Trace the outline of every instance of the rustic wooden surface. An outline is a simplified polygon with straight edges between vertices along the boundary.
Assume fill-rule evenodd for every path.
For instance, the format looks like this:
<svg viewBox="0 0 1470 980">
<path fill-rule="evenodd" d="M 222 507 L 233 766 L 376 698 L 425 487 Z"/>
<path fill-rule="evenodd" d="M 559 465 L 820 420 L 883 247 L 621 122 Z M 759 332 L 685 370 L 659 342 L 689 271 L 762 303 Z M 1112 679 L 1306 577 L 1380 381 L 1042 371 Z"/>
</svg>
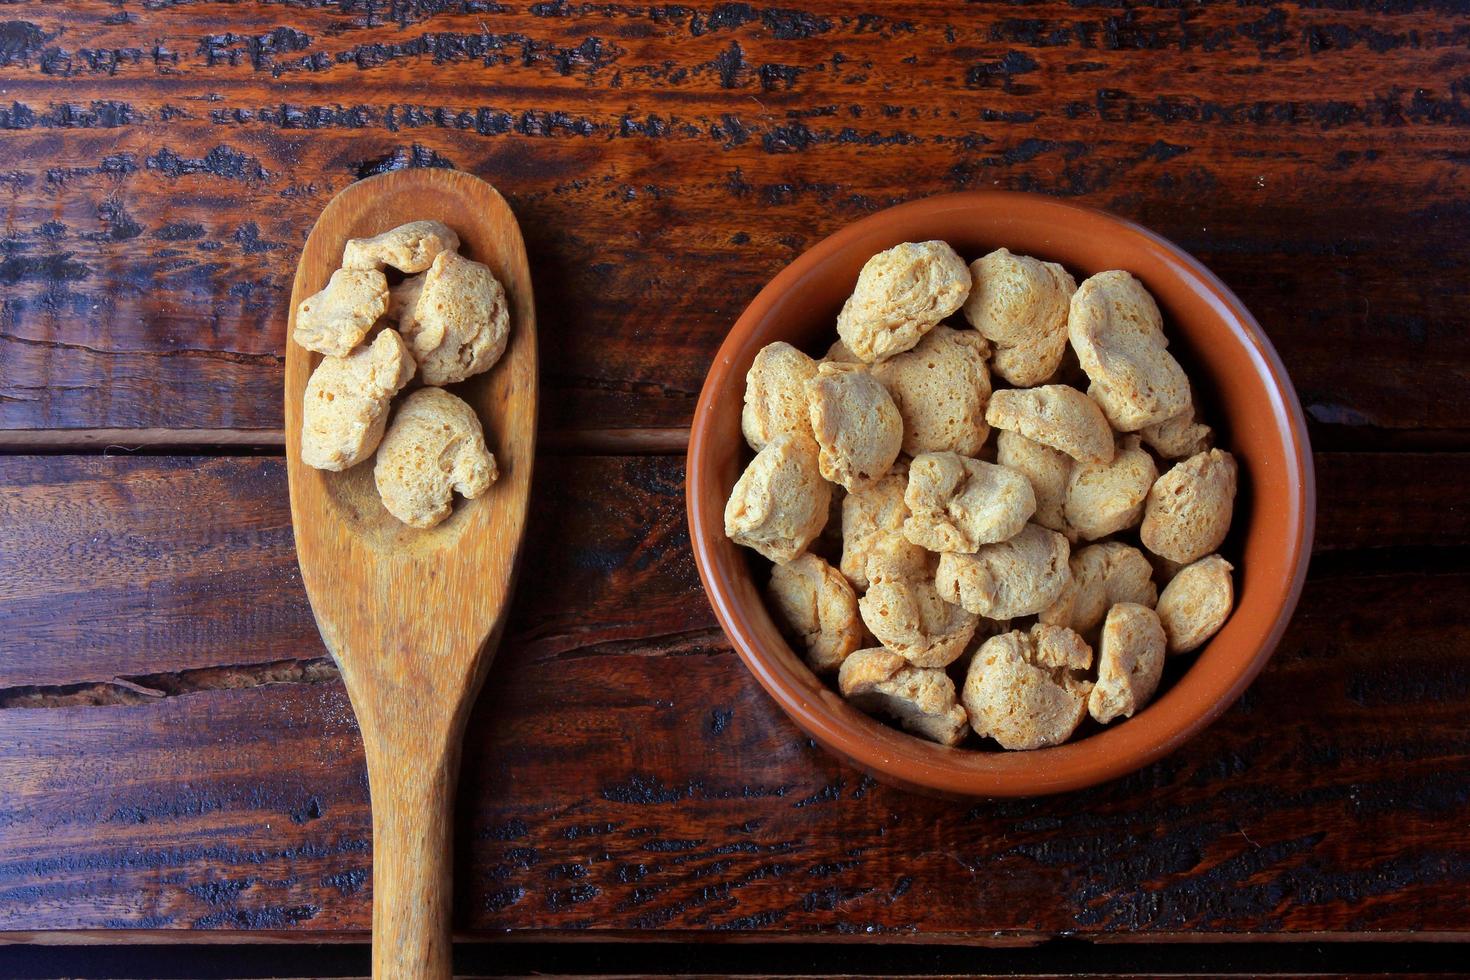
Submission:
<svg viewBox="0 0 1470 980">
<path fill-rule="evenodd" d="M 528 564 L 499 660 L 469 730 L 457 831 L 456 924 L 464 937 L 869 938 L 1026 945 L 1057 936 L 1112 940 L 1470 938 L 1470 512 L 1464 503 L 1470 468 L 1470 10 L 1462 3 L 937 4 L 661 5 L 468 0 L 254 3 L 81 0 L 0 9 L 0 451 L 0 634 L 0 933 L 11 938 L 359 938 L 369 925 L 371 843 L 361 740 L 304 601 L 287 515 L 280 397 L 289 278 L 308 227 L 331 195 L 359 176 L 410 166 L 457 166 L 503 190 L 525 227 L 540 299 L 544 435 Z M 957 806 L 874 786 L 807 743 L 754 684 L 715 626 L 688 555 L 679 452 L 698 386 L 724 330 L 770 275 L 825 234 L 886 204 L 952 189 L 993 186 L 1063 195 L 1142 221 L 1198 255 L 1243 297 L 1282 353 L 1313 428 L 1321 503 L 1314 567 L 1297 618 L 1268 669 L 1231 713 L 1173 756 L 1117 784 L 1052 800 Z"/>
</svg>

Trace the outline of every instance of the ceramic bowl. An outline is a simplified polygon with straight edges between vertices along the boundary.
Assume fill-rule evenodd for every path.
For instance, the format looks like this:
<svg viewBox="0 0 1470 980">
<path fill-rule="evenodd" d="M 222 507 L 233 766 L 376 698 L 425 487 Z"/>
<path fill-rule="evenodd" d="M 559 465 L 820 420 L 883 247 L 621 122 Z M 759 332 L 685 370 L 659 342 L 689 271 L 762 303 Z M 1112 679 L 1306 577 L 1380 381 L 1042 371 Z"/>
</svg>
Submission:
<svg viewBox="0 0 1470 980">
<path fill-rule="evenodd" d="M 1251 314 L 1222 282 L 1178 247 L 1138 225 L 1098 211 L 1038 196 L 999 192 L 970 192 L 926 199 L 882 211 L 848 226 L 807 251 L 773 278 L 738 319 L 714 359 L 698 402 L 688 451 L 687 502 L 692 544 L 699 572 L 719 622 L 750 671 L 797 725 L 826 748 L 890 785 L 956 797 L 1018 797 L 1074 790 L 1115 778 L 1162 758 L 1218 717 L 1258 674 L 1284 632 L 1302 589 L 1314 528 L 1315 491 L 1309 443 L 1300 404 L 1278 356 Z M 971 747 L 947 748 L 919 739 L 851 707 L 794 652 L 767 611 L 762 594 L 769 568 L 758 556 L 731 543 L 723 534 L 723 508 L 751 453 L 741 436 L 740 419 L 746 373 L 760 348 L 782 339 L 818 357 L 835 338 L 835 318 L 868 257 L 901 241 L 947 240 L 968 262 L 998 247 L 1061 263 L 1078 279 L 1108 269 L 1127 269 L 1140 279 L 1160 304 L 1172 351 L 1190 375 L 1202 416 L 1240 463 L 1240 489 L 1229 539 L 1220 551 L 1235 565 L 1236 608 L 1224 628 L 1196 654 L 1172 658 L 1157 697 L 1134 717 L 1102 728 L 1089 722 L 1064 745 L 1023 752 Z"/>
</svg>

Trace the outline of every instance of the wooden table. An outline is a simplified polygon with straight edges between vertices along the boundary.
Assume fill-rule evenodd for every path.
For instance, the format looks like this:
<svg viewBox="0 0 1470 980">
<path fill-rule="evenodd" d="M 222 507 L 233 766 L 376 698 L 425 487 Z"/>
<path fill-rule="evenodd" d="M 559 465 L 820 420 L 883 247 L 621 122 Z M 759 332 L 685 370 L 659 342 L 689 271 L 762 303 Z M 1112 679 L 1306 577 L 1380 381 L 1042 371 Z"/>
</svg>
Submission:
<svg viewBox="0 0 1470 980">
<path fill-rule="evenodd" d="M 0 768 L 0 933 L 34 941 L 365 937 L 371 894 L 368 796 L 359 737 L 338 677 L 316 634 L 293 555 L 281 445 L 284 314 L 298 249 L 318 210 L 350 180 L 396 167 L 455 166 L 492 180 L 521 216 L 537 274 L 546 414 L 530 550 L 509 632 L 468 736 L 458 826 L 457 926 L 467 938 L 847 939 L 1022 945 L 1060 936 L 1113 941 L 1470 939 L 1470 376 L 1470 13 L 1450 3 L 1095 5 L 835 4 L 802 8 L 407 0 L 273 4 L 81 0 L 4 6 L 0 32 Z M 961 805 L 892 792 L 836 762 L 798 733 L 748 675 L 714 623 L 690 557 L 683 500 L 685 428 L 710 358 L 729 325 L 769 275 L 827 234 L 873 209 L 934 193 L 981 186 L 1022 189 L 1096 204 L 1149 225 L 1200 257 L 1246 301 L 1282 353 L 1310 421 L 1321 499 L 1314 568 L 1294 623 L 1269 668 L 1222 720 L 1165 761 L 1106 787 L 1053 799 Z"/>
</svg>

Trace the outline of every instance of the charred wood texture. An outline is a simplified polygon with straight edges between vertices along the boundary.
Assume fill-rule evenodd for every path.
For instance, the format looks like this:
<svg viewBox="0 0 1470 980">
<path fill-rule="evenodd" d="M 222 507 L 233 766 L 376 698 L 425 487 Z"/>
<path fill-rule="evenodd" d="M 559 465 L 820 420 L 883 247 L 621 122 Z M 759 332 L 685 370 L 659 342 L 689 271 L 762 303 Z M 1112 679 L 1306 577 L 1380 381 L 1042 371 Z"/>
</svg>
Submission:
<svg viewBox="0 0 1470 980">
<path fill-rule="evenodd" d="M 549 429 L 685 426 L 709 359 L 732 320 L 776 269 L 843 223 L 902 200 L 956 189 L 1001 187 L 1055 194 L 1111 209 L 1170 236 L 1212 266 L 1260 318 L 1293 372 L 1320 448 L 1462 447 L 1470 424 L 1463 286 L 1470 278 L 1465 144 L 1470 136 L 1470 22 L 1458 4 L 1200 4 L 1119 7 L 1064 3 L 962 7 L 913 3 L 786 6 L 451 2 L 127 5 L 84 0 L 9 6 L 0 29 L 0 199 L 6 211 L 0 250 L 0 430 L 118 428 L 279 429 L 284 308 L 299 246 L 321 206 L 348 181 L 395 166 L 457 166 L 488 178 L 508 196 L 525 226 L 541 292 Z"/>
</svg>

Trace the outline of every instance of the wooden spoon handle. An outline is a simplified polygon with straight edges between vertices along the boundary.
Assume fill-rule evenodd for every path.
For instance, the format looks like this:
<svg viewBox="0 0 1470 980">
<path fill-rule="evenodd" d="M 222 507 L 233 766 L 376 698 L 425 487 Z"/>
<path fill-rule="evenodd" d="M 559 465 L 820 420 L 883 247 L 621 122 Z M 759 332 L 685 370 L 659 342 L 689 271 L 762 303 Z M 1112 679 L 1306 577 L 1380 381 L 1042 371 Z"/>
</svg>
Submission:
<svg viewBox="0 0 1470 980">
<path fill-rule="evenodd" d="M 459 759 L 459 732 L 426 746 L 420 733 L 412 750 L 396 741 L 390 732 L 366 745 L 373 818 L 373 877 L 372 974 L 375 980 L 448 980 L 452 974 L 451 910 L 453 887 L 452 858 L 452 817 Z"/>
</svg>

